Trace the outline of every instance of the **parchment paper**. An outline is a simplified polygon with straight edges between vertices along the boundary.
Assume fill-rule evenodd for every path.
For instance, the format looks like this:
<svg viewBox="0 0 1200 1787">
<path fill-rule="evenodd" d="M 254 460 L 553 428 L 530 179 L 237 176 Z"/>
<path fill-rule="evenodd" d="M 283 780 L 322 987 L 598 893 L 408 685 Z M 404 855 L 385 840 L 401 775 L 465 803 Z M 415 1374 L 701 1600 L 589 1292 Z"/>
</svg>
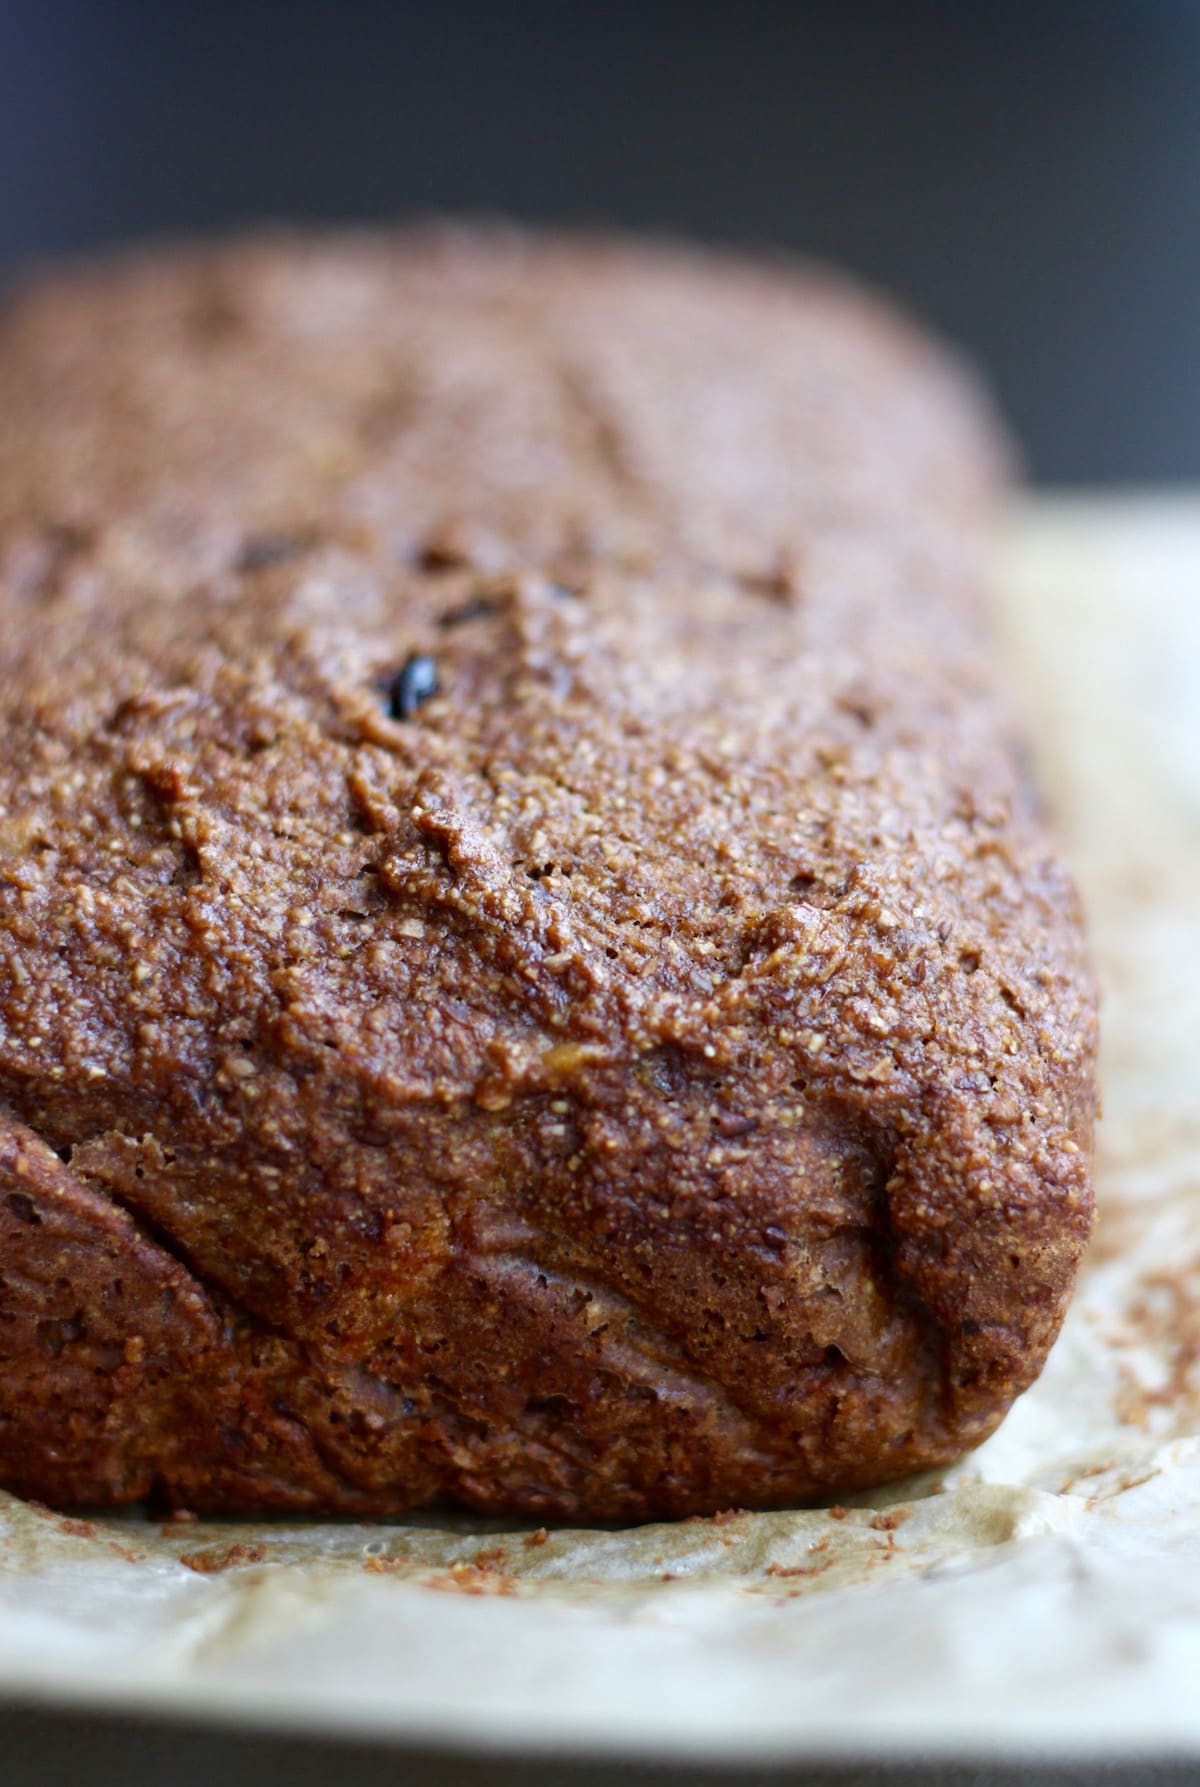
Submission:
<svg viewBox="0 0 1200 1787">
<path fill-rule="evenodd" d="M 1087 898 L 1106 991 L 1105 1104 L 1100 1166 L 1101 1224 L 1067 1326 L 1043 1378 L 983 1449 L 950 1470 L 833 1508 L 600 1532 L 505 1530 L 488 1523 L 432 1519 L 382 1525 L 233 1525 L 69 1520 L 0 1495 L 0 1698 L 182 1710 L 286 1728 L 352 1731 L 485 1748 L 749 1759 L 1027 1753 L 1200 1753 L 1200 499 L 1033 503 L 1018 517 L 1007 553 L 1002 627 L 1042 750 L 1042 776 Z"/>
</svg>

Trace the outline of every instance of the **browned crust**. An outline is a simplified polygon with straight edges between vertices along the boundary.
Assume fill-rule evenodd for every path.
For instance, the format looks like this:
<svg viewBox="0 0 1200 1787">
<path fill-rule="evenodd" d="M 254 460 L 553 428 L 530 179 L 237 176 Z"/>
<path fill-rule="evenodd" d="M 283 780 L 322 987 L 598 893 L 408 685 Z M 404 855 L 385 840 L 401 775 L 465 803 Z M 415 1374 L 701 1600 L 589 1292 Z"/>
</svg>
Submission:
<svg viewBox="0 0 1200 1787">
<path fill-rule="evenodd" d="M 1001 479 L 995 438 L 963 376 L 907 327 L 835 283 L 687 253 L 446 233 L 268 242 L 136 260 L 36 288 L 13 301 L 0 348 L 0 1438 L 0 1484 L 53 1503 L 116 1503 L 155 1493 L 193 1509 L 395 1511 L 445 1496 L 490 1512 L 614 1519 L 768 1504 L 851 1489 L 949 1458 L 987 1433 L 1037 1373 L 1059 1325 L 1088 1227 L 1095 1022 L 1074 894 L 1034 814 L 989 665 L 979 610 L 985 532 Z M 392 719 L 388 683 L 413 653 L 436 659 L 439 695 Z"/>
</svg>

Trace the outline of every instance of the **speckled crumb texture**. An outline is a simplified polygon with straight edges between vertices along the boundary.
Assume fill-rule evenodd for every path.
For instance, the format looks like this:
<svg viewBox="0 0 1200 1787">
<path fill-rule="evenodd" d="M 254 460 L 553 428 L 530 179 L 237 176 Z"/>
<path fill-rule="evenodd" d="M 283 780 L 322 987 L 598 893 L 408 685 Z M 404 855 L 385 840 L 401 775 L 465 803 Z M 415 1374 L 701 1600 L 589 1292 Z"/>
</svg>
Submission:
<svg viewBox="0 0 1200 1787">
<path fill-rule="evenodd" d="M 677 251 L 438 230 L 384 237 L 279 239 L 130 259 L 17 292 L 0 334 L 0 1486 L 57 1504 L 157 1500 L 194 1510 L 391 1513 L 445 1499 L 491 1514 L 630 1521 L 843 1493 L 949 1460 L 985 1436 L 1037 1374 L 1059 1326 L 1090 1223 L 1095 1017 L 1075 895 L 1044 830 L 995 675 L 982 611 L 1004 455 L 968 377 L 907 325 L 832 279 Z"/>
</svg>

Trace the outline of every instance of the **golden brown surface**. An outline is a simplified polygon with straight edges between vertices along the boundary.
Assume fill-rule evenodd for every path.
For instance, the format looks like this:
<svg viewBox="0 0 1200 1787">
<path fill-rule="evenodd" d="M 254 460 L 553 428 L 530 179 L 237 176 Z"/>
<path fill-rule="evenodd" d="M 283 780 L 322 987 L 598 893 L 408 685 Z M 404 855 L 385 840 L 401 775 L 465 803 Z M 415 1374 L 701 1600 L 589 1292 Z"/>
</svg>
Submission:
<svg viewBox="0 0 1200 1787">
<path fill-rule="evenodd" d="M 445 1495 L 483 1509 L 611 1519 L 775 1502 L 870 1483 L 949 1457 L 987 1432 L 1042 1365 L 1088 1228 L 1094 1015 L 1073 893 L 1032 812 L 987 662 L 977 591 L 998 460 L 968 388 L 917 336 L 833 284 L 678 254 L 443 236 L 254 246 L 138 262 L 42 288 L 13 305 L 0 348 L 0 606 L 3 664 L 0 848 L 0 1483 L 60 1503 L 162 1496 L 195 1508 L 397 1510 Z M 414 655 L 435 660 L 439 694 L 413 707 L 394 679 Z"/>
</svg>

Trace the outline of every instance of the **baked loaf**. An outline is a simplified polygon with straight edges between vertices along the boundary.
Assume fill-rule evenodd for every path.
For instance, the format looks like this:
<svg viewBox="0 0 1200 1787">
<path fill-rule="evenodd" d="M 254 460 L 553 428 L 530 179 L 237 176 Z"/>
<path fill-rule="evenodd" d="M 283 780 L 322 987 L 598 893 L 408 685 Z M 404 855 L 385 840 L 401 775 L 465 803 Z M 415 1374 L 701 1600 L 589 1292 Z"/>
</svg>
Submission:
<svg viewBox="0 0 1200 1787">
<path fill-rule="evenodd" d="M 1045 1360 L 1089 1229 L 1095 1018 L 1075 895 L 1042 830 L 990 667 L 980 593 L 1004 456 L 968 379 L 905 324 L 832 279 L 678 251 L 434 229 L 406 235 L 263 240 L 131 259 L 22 290 L 8 304 L 0 360 L 0 1485 L 60 1505 L 156 1499 L 192 1509 L 386 1513 L 445 1499 L 499 1515 L 624 1520 L 823 1497 L 947 1461 L 988 1434 Z"/>
</svg>

